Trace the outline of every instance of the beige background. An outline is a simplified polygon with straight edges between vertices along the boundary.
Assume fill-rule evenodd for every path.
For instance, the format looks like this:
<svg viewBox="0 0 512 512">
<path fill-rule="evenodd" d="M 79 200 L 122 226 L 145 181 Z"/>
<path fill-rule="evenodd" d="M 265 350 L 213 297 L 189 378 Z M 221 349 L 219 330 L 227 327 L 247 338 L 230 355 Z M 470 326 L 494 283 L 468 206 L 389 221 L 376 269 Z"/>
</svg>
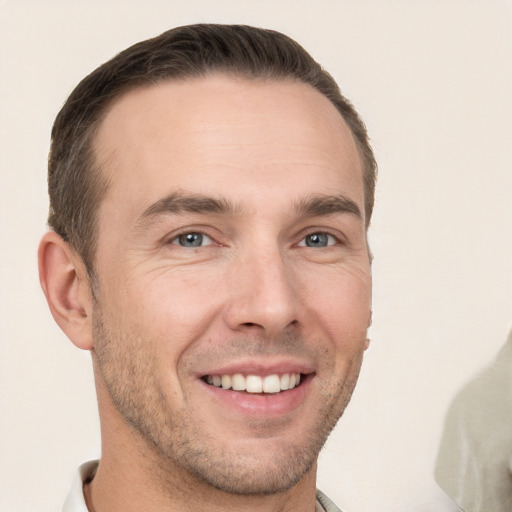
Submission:
<svg viewBox="0 0 512 512">
<path fill-rule="evenodd" d="M 80 78 L 124 47 L 177 25 L 200 21 L 248 23 L 281 30 L 300 41 L 335 77 L 363 115 L 371 135 L 381 169 L 374 223 L 370 237 L 375 257 L 374 324 L 371 331 L 372 342 L 353 401 L 321 456 L 319 487 L 350 512 L 444 510 L 432 474 L 445 412 L 456 391 L 496 354 L 512 325 L 512 69 L 512 2 L 508 0 L 392 0 L 240 1 L 176 0 L 70 1 L 4 0 L 0 2 L 0 287 L 0 512 L 58 511 L 78 463 L 99 456 L 98 423 L 89 357 L 74 347 L 53 323 L 38 285 L 35 254 L 39 237 L 44 232 L 47 206 L 45 167 L 51 123 L 63 101 Z"/>
</svg>

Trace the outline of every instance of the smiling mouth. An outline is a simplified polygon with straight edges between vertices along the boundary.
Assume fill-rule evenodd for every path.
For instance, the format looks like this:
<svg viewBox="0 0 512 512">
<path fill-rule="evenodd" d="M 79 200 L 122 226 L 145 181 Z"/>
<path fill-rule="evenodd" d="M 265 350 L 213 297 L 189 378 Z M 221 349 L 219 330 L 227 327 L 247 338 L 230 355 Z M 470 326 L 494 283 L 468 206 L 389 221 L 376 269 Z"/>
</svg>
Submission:
<svg viewBox="0 0 512 512">
<path fill-rule="evenodd" d="M 232 375 L 227 374 L 221 375 L 208 375 L 203 377 L 202 380 L 210 385 L 227 390 L 250 393 L 259 394 L 263 393 L 268 394 L 275 394 L 293 389 L 299 386 L 304 377 L 299 373 L 291 373 L 275 374 L 263 376 L 255 375 L 249 375 L 245 376 L 241 373 L 237 373 Z"/>
</svg>

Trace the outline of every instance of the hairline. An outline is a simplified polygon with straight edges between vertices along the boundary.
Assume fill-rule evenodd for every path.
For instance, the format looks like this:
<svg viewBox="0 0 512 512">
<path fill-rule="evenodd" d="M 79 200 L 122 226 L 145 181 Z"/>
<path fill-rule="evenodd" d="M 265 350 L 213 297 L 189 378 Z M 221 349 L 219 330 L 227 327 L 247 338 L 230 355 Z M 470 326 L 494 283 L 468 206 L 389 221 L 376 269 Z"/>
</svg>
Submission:
<svg viewBox="0 0 512 512">
<path fill-rule="evenodd" d="M 92 214 L 91 236 L 86 258 L 79 252 L 87 270 L 89 276 L 93 281 L 97 278 L 94 270 L 99 230 L 99 214 L 104 200 L 112 184 L 111 175 L 107 175 L 105 168 L 105 159 L 98 154 L 98 137 L 105 119 L 115 106 L 125 97 L 132 92 L 145 89 L 150 89 L 169 82 L 180 82 L 184 83 L 196 80 L 204 80 L 210 77 L 226 77 L 230 79 L 250 82 L 303 84 L 317 92 L 327 99 L 334 108 L 348 129 L 357 150 L 363 188 L 364 199 L 365 229 L 368 230 L 371 216 L 366 208 L 367 185 L 366 181 L 369 170 L 366 165 L 364 154 L 364 149 L 358 140 L 351 125 L 333 100 L 317 87 L 308 82 L 290 74 L 277 75 L 261 73 L 251 75 L 250 73 L 231 69 L 214 68 L 205 70 L 187 72 L 182 75 L 135 80 L 127 83 L 120 87 L 97 113 L 95 118 L 85 130 L 83 134 L 83 140 L 86 146 L 88 162 L 86 161 L 90 182 L 97 180 L 94 186 L 96 205 Z"/>
</svg>

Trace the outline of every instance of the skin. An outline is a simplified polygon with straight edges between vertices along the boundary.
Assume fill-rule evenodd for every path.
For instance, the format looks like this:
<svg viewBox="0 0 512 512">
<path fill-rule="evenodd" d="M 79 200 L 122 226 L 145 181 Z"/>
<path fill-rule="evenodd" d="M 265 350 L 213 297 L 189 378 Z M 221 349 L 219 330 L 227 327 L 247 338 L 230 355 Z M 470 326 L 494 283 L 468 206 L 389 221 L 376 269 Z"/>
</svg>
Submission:
<svg viewBox="0 0 512 512">
<path fill-rule="evenodd" d="M 248 81 L 220 75 L 183 82 L 167 82 L 126 93 L 109 110 L 96 137 L 96 156 L 109 180 L 109 190 L 99 210 L 94 294 L 80 259 L 54 232 L 46 235 L 40 246 L 40 278 L 55 318 L 76 345 L 92 351 L 102 431 L 102 456 L 96 477 L 84 490 L 90 510 L 202 510 L 207 502 L 209 510 L 314 511 L 316 462 L 319 450 L 350 399 L 367 345 L 366 334 L 371 314 L 371 275 L 365 228 L 363 180 L 358 152 L 348 127 L 328 100 L 308 85 L 291 82 Z M 203 381 L 204 375 L 235 372 L 267 374 L 292 370 L 303 372 L 305 381 L 296 390 L 264 397 L 214 389 Z M 183 246 L 187 232 L 203 238 L 198 247 Z"/>
</svg>

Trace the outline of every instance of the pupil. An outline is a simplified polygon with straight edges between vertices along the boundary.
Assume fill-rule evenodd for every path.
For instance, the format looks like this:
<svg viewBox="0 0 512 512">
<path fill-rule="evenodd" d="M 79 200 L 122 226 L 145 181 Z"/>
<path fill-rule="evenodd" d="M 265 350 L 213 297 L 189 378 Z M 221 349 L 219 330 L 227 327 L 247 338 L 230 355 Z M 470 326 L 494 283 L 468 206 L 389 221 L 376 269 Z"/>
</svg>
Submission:
<svg viewBox="0 0 512 512">
<path fill-rule="evenodd" d="M 180 244 L 186 246 L 195 246 L 193 247 L 200 246 L 202 243 L 202 237 L 200 234 L 196 233 L 189 233 L 184 235 L 180 236 Z"/>
<path fill-rule="evenodd" d="M 306 245 L 307 245 L 311 247 L 326 246 L 327 244 L 327 235 L 323 234 L 312 234 L 307 238 Z"/>
</svg>

